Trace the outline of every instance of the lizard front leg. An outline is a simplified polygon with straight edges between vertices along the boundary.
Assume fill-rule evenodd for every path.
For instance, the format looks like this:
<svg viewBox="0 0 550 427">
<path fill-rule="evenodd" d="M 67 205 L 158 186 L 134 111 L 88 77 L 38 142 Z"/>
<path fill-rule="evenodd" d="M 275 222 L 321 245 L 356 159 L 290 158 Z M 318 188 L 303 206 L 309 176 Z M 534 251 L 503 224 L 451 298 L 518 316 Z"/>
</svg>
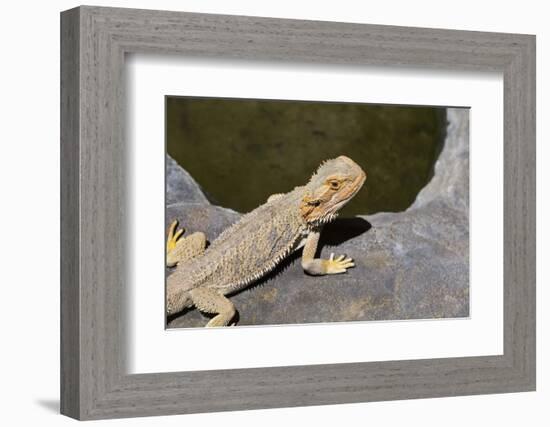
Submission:
<svg viewBox="0 0 550 427">
<path fill-rule="evenodd" d="M 217 315 L 210 320 L 205 327 L 216 327 L 227 326 L 235 316 L 236 312 L 235 306 L 230 300 L 220 293 L 213 289 L 207 288 L 195 288 L 189 292 L 191 298 L 196 308 L 200 311 Z"/>
<path fill-rule="evenodd" d="M 200 232 L 196 232 L 186 237 L 181 238 L 185 229 L 177 229 L 178 221 L 176 220 L 170 225 L 167 241 L 167 253 L 166 262 L 168 267 L 172 267 L 177 264 L 185 261 L 203 253 L 206 247 L 206 237 L 204 233 Z"/>
<path fill-rule="evenodd" d="M 308 274 L 315 275 L 322 275 L 344 273 L 350 268 L 355 266 L 352 259 L 343 255 L 341 255 L 335 258 L 333 253 L 327 261 L 327 259 L 315 258 L 320 235 L 320 231 L 311 231 L 307 237 L 303 249 L 301 264 L 303 268 Z"/>
</svg>

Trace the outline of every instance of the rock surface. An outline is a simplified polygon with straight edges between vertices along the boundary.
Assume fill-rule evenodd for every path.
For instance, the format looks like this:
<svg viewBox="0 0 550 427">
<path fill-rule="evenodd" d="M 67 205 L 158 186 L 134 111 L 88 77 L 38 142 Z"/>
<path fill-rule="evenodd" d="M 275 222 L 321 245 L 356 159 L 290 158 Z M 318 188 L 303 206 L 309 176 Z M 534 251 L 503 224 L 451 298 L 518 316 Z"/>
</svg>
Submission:
<svg viewBox="0 0 550 427">
<path fill-rule="evenodd" d="M 170 156 L 166 156 L 166 202 L 167 206 L 180 202 L 191 203 L 210 204 L 199 186 L 189 174 L 182 168 Z"/>
<path fill-rule="evenodd" d="M 468 173 L 469 169 L 468 109 L 447 109 L 448 124 L 447 135 L 431 181 L 418 195 L 413 205 L 403 212 L 339 219 L 325 227 L 321 242 L 321 257 L 328 257 L 331 252 L 348 255 L 354 258 L 357 267 L 344 274 L 335 276 L 313 277 L 304 274 L 299 262 L 299 252 L 290 257 L 278 269 L 255 285 L 231 297 L 239 312 L 238 325 L 249 325 L 350 321 L 441 318 L 446 317 L 467 317 L 469 313 L 469 280 Z M 167 205 L 167 224 L 177 217 L 189 232 L 203 231 L 211 241 L 225 228 L 239 218 L 239 214 L 231 210 L 209 204 L 199 188 L 188 174 L 178 172 L 179 166 L 169 163 L 172 171 L 168 173 L 168 193 L 167 200 L 180 202 Z M 208 318 L 195 309 L 169 322 L 169 328 L 204 326 Z"/>
</svg>

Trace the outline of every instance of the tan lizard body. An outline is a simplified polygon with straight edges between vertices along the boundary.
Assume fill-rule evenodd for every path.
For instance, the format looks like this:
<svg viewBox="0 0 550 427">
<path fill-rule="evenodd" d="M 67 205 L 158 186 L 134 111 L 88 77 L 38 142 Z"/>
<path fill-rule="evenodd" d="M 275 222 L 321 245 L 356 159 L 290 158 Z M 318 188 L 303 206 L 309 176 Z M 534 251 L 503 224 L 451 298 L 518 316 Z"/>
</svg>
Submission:
<svg viewBox="0 0 550 427">
<path fill-rule="evenodd" d="M 206 239 L 203 233 L 196 233 L 181 239 L 182 230 L 176 231 L 177 223 L 173 223 L 170 229 L 167 246 L 167 261 L 170 266 L 177 265 L 176 270 L 167 278 L 167 315 L 172 315 L 194 306 L 203 312 L 216 314 L 206 326 L 224 326 L 230 323 L 236 312 L 234 305 L 226 296 L 248 286 L 269 272 L 293 251 L 303 248 L 302 266 L 307 273 L 317 275 L 344 273 L 349 268 L 354 266 L 352 259 L 342 256 L 326 260 L 314 258 L 322 225 L 336 217 L 338 210 L 353 197 L 362 186 L 366 178 L 365 172 L 348 157 L 341 156 L 323 163 L 305 186 L 297 187 L 288 193 L 271 196 L 266 203 L 247 214 L 226 230 L 205 250 Z"/>
</svg>

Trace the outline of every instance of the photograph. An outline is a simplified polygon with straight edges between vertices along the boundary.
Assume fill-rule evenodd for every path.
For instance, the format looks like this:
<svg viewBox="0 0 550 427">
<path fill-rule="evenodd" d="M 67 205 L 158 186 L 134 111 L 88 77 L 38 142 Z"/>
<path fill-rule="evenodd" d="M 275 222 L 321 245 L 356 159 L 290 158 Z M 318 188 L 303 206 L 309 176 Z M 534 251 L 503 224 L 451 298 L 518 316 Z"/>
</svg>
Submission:
<svg viewBox="0 0 550 427">
<path fill-rule="evenodd" d="M 166 328 L 279 325 L 339 322 L 466 318 L 470 315 L 469 245 L 469 108 L 315 101 L 174 96 L 165 95 L 166 183 L 165 187 L 166 271 L 165 296 Z"/>
</svg>

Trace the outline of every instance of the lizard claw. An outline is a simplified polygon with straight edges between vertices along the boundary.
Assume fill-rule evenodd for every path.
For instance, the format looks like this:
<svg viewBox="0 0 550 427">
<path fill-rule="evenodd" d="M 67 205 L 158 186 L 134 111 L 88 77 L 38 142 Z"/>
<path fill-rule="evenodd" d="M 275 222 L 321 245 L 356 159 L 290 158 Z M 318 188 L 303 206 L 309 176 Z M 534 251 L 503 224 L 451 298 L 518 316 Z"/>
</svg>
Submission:
<svg viewBox="0 0 550 427">
<path fill-rule="evenodd" d="M 175 219 L 170 226 L 168 234 L 167 243 L 167 251 L 169 252 L 173 250 L 175 248 L 178 241 L 185 231 L 186 230 L 182 228 L 177 230 L 177 227 L 179 222 Z"/>
<path fill-rule="evenodd" d="M 348 257 L 345 255 L 341 255 L 336 258 L 334 257 L 334 253 L 332 253 L 326 263 L 327 274 L 334 274 L 345 273 L 349 267 L 350 268 L 355 267 L 355 265 L 352 258 Z"/>
</svg>

